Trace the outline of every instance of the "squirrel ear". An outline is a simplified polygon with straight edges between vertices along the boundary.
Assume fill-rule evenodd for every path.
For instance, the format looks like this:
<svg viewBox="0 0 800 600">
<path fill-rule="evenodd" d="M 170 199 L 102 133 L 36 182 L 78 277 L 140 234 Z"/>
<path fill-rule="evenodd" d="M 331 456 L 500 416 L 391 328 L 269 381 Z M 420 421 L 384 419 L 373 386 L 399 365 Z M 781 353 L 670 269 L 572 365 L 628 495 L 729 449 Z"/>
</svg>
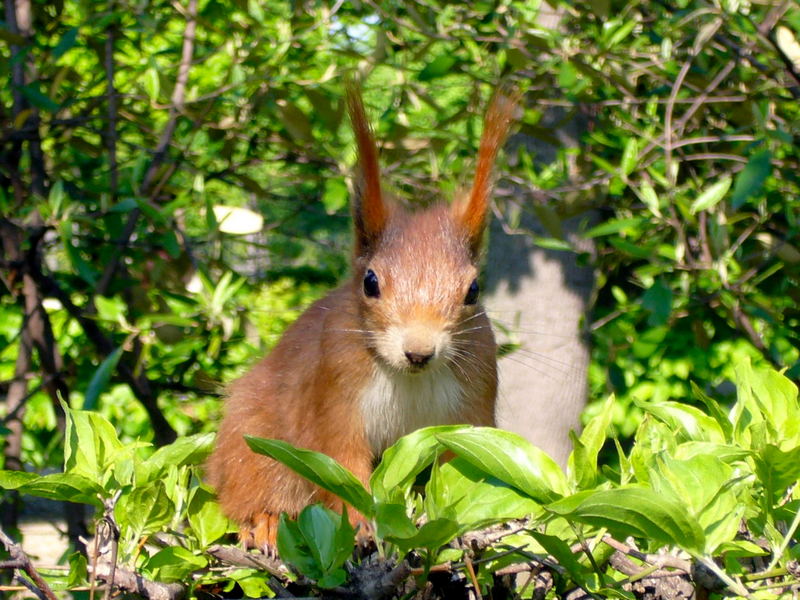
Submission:
<svg viewBox="0 0 800 600">
<path fill-rule="evenodd" d="M 472 254 L 477 256 L 481 245 L 491 191 L 491 177 L 496 156 L 506 140 L 511 121 L 520 99 L 520 92 L 502 86 L 496 92 L 491 101 L 484 120 L 484 128 L 480 142 L 474 179 L 469 195 L 454 205 L 455 220 L 464 227 L 467 233 Z"/>
<path fill-rule="evenodd" d="M 377 149 L 364 107 L 360 92 L 351 81 L 346 81 L 346 95 L 347 105 L 357 147 L 358 157 L 358 170 L 352 207 L 355 231 L 356 247 L 356 256 L 363 256 L 371 251 L 384 230 L 388 215 L 387 207 L 382 196 Z"/>
</svg>

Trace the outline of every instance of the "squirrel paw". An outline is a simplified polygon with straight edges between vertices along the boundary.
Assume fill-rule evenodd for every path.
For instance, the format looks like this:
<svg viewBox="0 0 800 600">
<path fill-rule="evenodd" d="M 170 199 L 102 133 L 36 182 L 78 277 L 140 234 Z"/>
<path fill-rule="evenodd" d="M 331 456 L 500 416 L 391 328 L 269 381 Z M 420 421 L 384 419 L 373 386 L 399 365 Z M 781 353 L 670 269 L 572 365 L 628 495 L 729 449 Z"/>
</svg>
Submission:
<svg viewBox="0 0 800 600">
<path fill-rule="evenodd" d="M 278 558 L 277 545 L 277 537 L 279 522 L 279 515 L 270 513 L 262 513 L 254 517 L 252 525 L 248 526 L 241 526 L 239 534 L 241 543 L 247 548 L 252 548 L 260 550 L 267 556 L 274 559 Z"/>
</svg>

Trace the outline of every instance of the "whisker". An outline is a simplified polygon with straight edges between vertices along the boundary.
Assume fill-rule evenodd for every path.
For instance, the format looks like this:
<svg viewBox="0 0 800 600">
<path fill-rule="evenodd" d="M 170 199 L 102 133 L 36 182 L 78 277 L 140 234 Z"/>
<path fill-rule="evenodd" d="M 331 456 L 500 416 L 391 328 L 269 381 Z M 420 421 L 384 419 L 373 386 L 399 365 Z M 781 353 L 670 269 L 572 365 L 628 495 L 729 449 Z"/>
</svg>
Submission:
<svg viewBox="0 0 800 600">
<path fill-rule="evenodd" d="M 479 317 L 486 314 L 486 310 L 482 310 L 456 323 L 456 326 L 461 325 L 471 320 Z"/>
<path fill-rule="evenodd" d="M 513 350 L 512 352 L 520 352 L 534 358 L 549 362 L 552 364 L 566 367 L 570 367 L 572 363 L 568 361 L 563 361 L 556 358 L 545 353 L 533 351 L 523 347 L 521 347 Z"/>
<path fill-rule="evenodd" d="M 559 379 L 553 375 L 550 370 L 546 370 L 524 361 L 516 358 L 512 355 L 507 355 L 503 357 L 502 356 L 502 360 L 509 360 L 534 371 L 537 373 L 556 381 Z"/>
</svg>

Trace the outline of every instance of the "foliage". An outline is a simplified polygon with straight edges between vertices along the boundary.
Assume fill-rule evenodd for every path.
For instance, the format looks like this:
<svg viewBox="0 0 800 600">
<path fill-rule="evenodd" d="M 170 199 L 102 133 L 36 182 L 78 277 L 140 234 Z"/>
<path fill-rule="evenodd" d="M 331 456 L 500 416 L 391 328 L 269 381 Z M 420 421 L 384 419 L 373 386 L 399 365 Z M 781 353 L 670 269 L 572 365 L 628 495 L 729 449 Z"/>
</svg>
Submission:
<svg viewBox="0 0 800 600">
<path fill-rule="evenodd" d="M 535 241 L 546 248 L 572 252 L 577 244 L 562 232 L 565 218 L 582 217 L 581 238 L 594 241 L 597 252 L 580 255 L 599 273 L 594 314 L 586 319 L 593 343 L 590 420 L 575 449 L 568 479 L 532 448 L 512 464 L 484 463 L 468 440 L 475 434 L 506 457 L 509 438 L 471 432 L 424 433 L 393 446 L 370 484 L 379 536 L 398 549 L 420 548 L 428 567 L 443 558 L 437 543 L 494 518 L 458 490 L 469 489 L 507 517 L 531 512 L 547 526 L 521 541 L 557 557 L 572 581 L 590 586 L 584 559 L 569 560 L 563 541 L 577 539 L 557 513 L 592 532 L 595 504 L 658 492 L 657 503 L 694 493 L 692 515 L 677 519 L 664 504 L 659 528 L 630 515 L 632 533 L 670 544 L 682 534 L 697 560 L 723 555 L 732 578 L 743 550 L 702 511 L 752 486 L 759 508 L 743 495 L 750 531 L 768 540 L 775 565 L 787 561 L 777 525 L 795 508 L 796 499 L 777 507 L 794 456 L 788 420 L 751 426 L 741 397 L 731 432 L 717 414 L 730 410 L 736 367 L 744 357 L 782 369 L 796 382 L 799 368 L 798 127 L 800 10 L 792 3 L 680 0 L 672 4 L 605 0 L 544 5 L 516 0 L 494 2 L 291 3 L 232 0 L 57 2 L 10 0 L 0 31 L 0 91 L 0 390 L 4 396 L 4 464 L 6 489 L 85 501 L 99 510 L 122 489 L 116 516 L 128 533 L 121 545 L 127 561 L 149 528 L 171 528 L 215 506 L 194 478 L 198 456 L 173 456 L 175 471 L 154 466 L 146 443 L 161 445 L 213 429 L 220 413 L 219 388 L 274 342 L 301 309 L 340 279 L 347 265 L 347 204 L 352 145 L 343 117 L 341 72 L 358 73 L 377 133 L 389 188 L 405 202 L 454 195 L 475 154 L 481 111 L 500 76 L 512 80 L 525 94 L 519 134 L 509 147 L 496 213 L 508 230 L 519 232 L 522 212 L 533 212 L 548 232 Z M 135 565 L 149 576 L 181 580 L 222 528 L 217 517 L 195 518 L 179 551 L 167 548 Z M 433 468 L 426 498 L 407 505 L 412 481 L 448 442 L 461 457 Z M 307 576 L 338 582 L 341 553 L 320 554 Z M 608 421 L 621 441 L 605 470 L 594 467 Z M 561 149 L 557 127 L 566 123 L 584 127 L 579 149 Z M 265 591 L 264 578 L 244 569 L 230 576 L 255 595 Z M 682 478 L 699 472 L 713 492 L 673 489 Z M 88 422 L 97 432 L 84 456 L 70 441 Z M 317 509 L 307 519 L 338 532 L 345 522 Z M 172 506 L 164 514 L 133 510 L 132 493 L 143 507 Z M 541 14 L 555 8 L 560 27 L 540 25 Z M 531 139 L 552 145 L 535 157 Z M 481 564 L 478 575 L 484 583 L 493 563 Z M 523 487 L 506 480 L 532 472 Z M 608 495 L 573 499 L 579 490 Z M 10 18 L 30 8 L 30 22 Z M 37 475 L 62 464 L 66 473 Z M 295 535 L 295 548 L 313 550 Z M 417 528 L 421 514 L 437 516 Z M 700 462 L 700 448 L 713 456 Z M 614 392 L 615 409 L 604 402 Z"/>
<path fill-rule="evenodd" d="M 452 426 L 427 428 L 404 437 L 387 450 L 369 482 L 371 492 L 333 459 L 274 440 L 249 439 L 252 449 L 277 459 L 348 502 L 371 521 L 385 560 L 395 561 L 410 553 L 421 561 L 424 573 L 468 560 L 472 551 L 451 542 L 470 531 L 514 519 L 528 518 L 520 528 L 509 529 L 473 557 L 477 568 L 476 581 L 486 592 L 496 571 L 532 562 L 552 571 L 559 594 L 576 587 L 603 597 L 630 598 L 634 575 L 646 576 L 648 564 L 671 556 L 682 569 L 671 574 L 687 576 L 692 562 L 713 574 L 720 590 L 737 597 L 771 597 L 768 592 L 799 583 L 792 575 L 798 539 L 797 481 L 800 477 L 800 406 L 797 387 L 775 370 L 754 370 L 747 360 L 736 367 L 738 399 L 729 411 L 696 388 L 695 399 L 707 407 L 708 414 L 679 401 L 644 404 L 647 415 L 637 430 L 633 449 L 620 453 L 618 471 L 598 465 L 598 454 L 605 441 L 614 404 L 610 398 L 576 441 L 565 472 L 546 455 L 515 434 L 493 429 Z M 119 564 L 158 581 L 218 586 L 238 578 L 250 579 L 243 590 L 257 595 L 267 588 L 271 574 L 211 569 L 217 562 L 207 550 L 230 529 L 208 491 L 195 479 L 197 465 L 207 456 L 211 439 L 207 434 L 183 439 L 153 452 L 137 443 L 122 444 L 107 420 L 95 413 L 68 409 L 68 437 L 64 473 L 44 476 L 0 470 L 0 486 L 33 495 L 91 503 L 119 525 Z M 346 518 L 318 505 L 307 507 L 295 521 L 282 516 L 277 544 L 282 558 L 323 589 L 343 586 L 353 570 L 353 529 Z M 624 575 L 609 557 L 625 547 L 645 564 Z M 431 472 L 423 491 L 414 482 L 426 468 Z M 437 460 L 446 449 L 457 457 L 443 464 Z"/>
</svg>

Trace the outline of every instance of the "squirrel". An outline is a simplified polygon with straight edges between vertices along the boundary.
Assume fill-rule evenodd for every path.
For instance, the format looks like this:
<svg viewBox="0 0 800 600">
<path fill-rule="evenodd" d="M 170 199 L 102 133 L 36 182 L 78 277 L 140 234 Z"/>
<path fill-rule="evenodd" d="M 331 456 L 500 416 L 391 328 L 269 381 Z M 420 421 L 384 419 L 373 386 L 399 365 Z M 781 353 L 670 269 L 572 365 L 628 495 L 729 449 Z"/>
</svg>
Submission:
<svg viewBox="0 0 800 600">
<path fill-rule="evenodd" d="M 446 424 L 494 425 L 497 384 L 496 346 L 489 319 L 479 302 L 478 265 L 490 198 L 492 169 L 498 152 L 506 138 L 516 101 L 512 94 L 496 92 L 487 112 L 471 189 L 451 204 L 439 203 L 420 211 L 409 211 L 384 196 L 381 187 L 378 152 L 359 92 L 348 84 L 346 99 L 358 153 L 359 174 L 353 199 L 354 247 L 351 279 L 312 305 L 289 327 L 271 353 L 228 387 L 225 413 L 215 447 L 207 463 L 207 479 L 216 490 L 223 512 L 240 526 L 240 540 L 248 546 L 274 552 L 280 512 L 295 517 L 304 506 L 315 501 L 341 511 L 342 501 L 269 458 L 252 452 L 245 443 L 243 435 L 278 439 L 332 456 L 366 485 L 376 460 L 396 439 L 421 427 Z M 351 520 L 369 529 L 362 516 L 350 510 Z"/>
</svg>

